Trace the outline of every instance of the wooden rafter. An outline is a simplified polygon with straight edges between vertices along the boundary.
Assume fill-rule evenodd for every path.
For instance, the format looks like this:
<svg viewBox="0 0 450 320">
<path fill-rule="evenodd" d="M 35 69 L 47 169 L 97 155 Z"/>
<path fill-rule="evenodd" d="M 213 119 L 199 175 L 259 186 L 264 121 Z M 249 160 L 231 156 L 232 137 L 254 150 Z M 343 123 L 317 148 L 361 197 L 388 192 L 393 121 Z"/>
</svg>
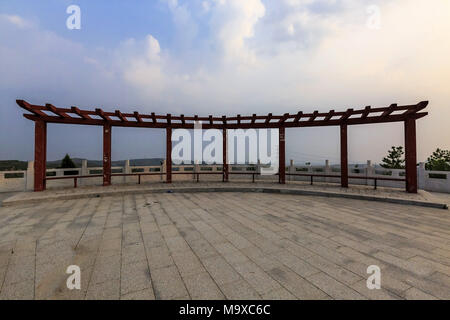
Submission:
<svg viewBox="0 0 450 320">
<path fill-rule="evenodd" d="M 157 115 L 153 112 L 149 114 L 139 114 L 136 110 L 132 113 L 123 113 L 118 110 L 114 112 L 106 112 L 99 108 L 93 111 L 80 109 L 76 107 L 66 108 L 58 108 L 49 103 L 43 106 L 33 105 L 23 100 L 16 100 L 17 104 L 28 112 L 23 115 L 27 118 L 35 121 L 40 120 L 50 123 L 84 124 L 89 125 L 103 125 L 107 123 L 113 126 L 131 127 L 178 128 L 193 128 L 193 121 L 204 121 L 203 128 L 218 128 L 263 128 L 329 126 L 336 126 L 344 123 L 349 125 L 356 124 L 377 123 L 403 121 L 410 118 L 417 119 L 427 115 L 427 112 L 420 112 L 428 106 L 428 101 L 422 101 L 417 104 L 400 106 L 393 104 L 387 107 L 373 108 L 368 106 L 363 109 L 348 109 L 343 112 L 337 112 L 333 110 L 326 112 L 315 111 L 311 113 L 304 113 L 300 111 L 295 114 L 274 115 L 270 113 L 265 116 L 258 116 L 254 114 L 247 116 L 238 115 L 234 117 L 215 117 L 211 115 L 202 118 L 197 115 L 187 117 L 183 115 L 179 116 L 165 115 Z M 307 118 L 307 121 L 299 121 L 303 118 Z M 146 122 L 142 119 L 152 119 Z M 100 117 L 91 117 L 96 115 Z"/>
</svg>

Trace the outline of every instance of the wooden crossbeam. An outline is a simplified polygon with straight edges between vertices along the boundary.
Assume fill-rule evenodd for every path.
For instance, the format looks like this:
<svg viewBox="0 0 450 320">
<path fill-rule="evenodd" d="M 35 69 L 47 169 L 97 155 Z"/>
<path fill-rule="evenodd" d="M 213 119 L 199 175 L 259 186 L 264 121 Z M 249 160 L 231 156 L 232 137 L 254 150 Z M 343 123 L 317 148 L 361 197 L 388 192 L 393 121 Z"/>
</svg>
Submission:
<svg viewBox="0 0 450 320">
<path fill-rule="evenodd" d="M 324 121 L 328 121 L 334 116 L 335 112 L 335 110 L 330 110 L 328 114 L 325 116 Z"/>
<path fill-rule="evenodd" d="M 133 114 L 136 119 L 138 123 L 142 123 L 143 121 L 140 115 L 137 111 L 134 111 Z"/>
<path fill-rule="evenodd" d="M 314 111 L 312 116 L 307 120 L 309 121 L 314 121 L 316 118 L 319 112 L 317 111 L 318 110 Z"/>
<path fill-rule="evenodd" d="M 68 118 L 70 117 L 67 113 L 59 111 L 56 107 L 51 104 L 46 104 L 45 106 L 47 110 L 51 111 L 52 112 L 58 116 L 62 118 Z"/>
<path fill-rule="evenodd" d="M 81 110 L 74 106 L 69 109 L 56 107 L 51 104 L 46 104 L 42 106 L 30 104 L 23 100 L 16 100 L 17 104 L 30 113 L 25 113 L 23 117 L 35 121 L 42 121 L 50 123 L 58 123 L 92 125 L 105 125 L 129 127 L 182 128 L 192 128 L 192 119 L 205 121 L 205 127 L 222 129 L 231 128 L 264 128 L 328 126 L 395 122 L 400 122 L 411 118 L 418 119 L 426 115 L 426 112 L 419 113 L 428 105 L 428 101 L 422 101 L 417 104 L 399 106 L 392 104 L 388 107 L 371 108 L 367 106 L 363 109 L 348 109 L 344 112 L 337 112 L 333 110 L 321 113 L 317 110 L 306 115 L 302 111 L 295 114 L 274 115 L 270 113 L 265 116 L 254 114 L 250 116 L 243 116 L 239 114 L 235 117 L 215 117 L 211 115 L 204 117 L 195 116 L 189 117 L 181 116 L 173 117 L 169 114 L 165 115 L 145 114 L 139 114 L 136 110 L 132 113 L 121 113 L 119 109 L 112 112 L 105 112 L 98 107 L 95 111 Z M 299 121 L 306 117 L 308 121 Z M 369 116 L 373 113 L 380 116 Z M 153 121 L 143 121 L 149 118 Z"/>
<path fill-rule="evenodd" d="M 422 101 L 418 103 L 414 108 L 410 108 L 403 113 L 403 115 L 407 116 L 408 115 L 415 113 L 423 109 L 427 106 L 429 102 L 427 101 Z"/>
<path fill-rule="evenodd" d="M 295 117 L 293 122 L 298 123 L 302 117 L 303 116 L 303 112 L 299 111 Z"/>
<path fill-rule="evenodd" d="M 43 112 L 40 110 L 35 108 L 27 102 L 23 100 L 16 100 L 16 103 L 23 108 L 28 111 L 38 116 L 45 117 L 47 117 L 47 115 Z"/>
<path fill-rule="evenodd" d="M 289 117 L 289 113 L 285 113 L 281 118 L 279 121 L 279 123 L 284 123 Z"/>
<path fill-rule="evenodd" d="M 88 119 L 92 119 L 89 115 L 82 113 L 80 109 L 75 106 L 72 106 L 71 108 L 71 112 L 78 115 L 79 116 L 83 119 L 87 120 Z"/>
<path fill-rule="evenodd" d="M 348 119 L 353 113 L 353 109 L 351 107 L 349 110 L 348 108 L 344 115 L 341 115 L 343 116 L 339 119 L 342 121 L 344 121 Z"/>
<path fill-rule="evenodd" d="M 115 110 L 115 114 L 121 121 L 126 122 L 129 120 L 125 117 L 123 115 L 120 111 L 121 110 Z"/>
<path fill-rule="evenodd" d="M 108 122 L 111 121 L 111 118 L 105 114 L 103 110 L 100 108 L 96 108 L 95 111 L 96 114 L 98 115 L 104 120 Z"/>
<path fill-rule="evenodd" d="M 363 119 L 367 118 L 371 111 L 371 106 L 366 106 L 362 114 L 361 119 Z"/>
<path fill-rule="evenodd" d="M 383 112 L 381 116 L 382 118 L 383 116 L 383 118 L 388 116 L 389 115 L 394 111 L 397 106 L 397 104 L 391 104 L 388 108 L 388 109 Z"/>
</svg>

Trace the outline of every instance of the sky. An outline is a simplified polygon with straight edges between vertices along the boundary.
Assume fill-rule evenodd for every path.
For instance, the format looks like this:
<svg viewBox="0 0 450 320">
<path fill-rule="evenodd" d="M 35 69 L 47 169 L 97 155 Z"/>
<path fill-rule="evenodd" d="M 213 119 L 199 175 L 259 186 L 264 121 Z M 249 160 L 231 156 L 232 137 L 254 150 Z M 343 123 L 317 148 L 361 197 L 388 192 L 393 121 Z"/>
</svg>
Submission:
<svg viewBox="0 0 450 320">
<path fill-rule="evenodd" d="M 51 103 L 59 107 L 100 108 L 110 111 L 116 110 L 194 115 L 277 114 L 302 112 L 356 109 L 370 105 L 374 107 L 409 104 L 429 99 L 428 116 L 417 121 L 418 161 L 424 161 L 437 147 L 450 150 L 450 1 L 445 0 L 190 0 L 118 1 L 0 0 L 0 159 L 33 160 L 34 127 L 32 122 L 23 118 L 23 111 L 15 103 L 15 99 L 23 99 L 35 104 Z M 286 158 L 297 162 L 339 162 L 339 129 L 334 127 L 288 129 Z M 403 145 L 403 123 L 349 126 L 349 162 L 365 163 L 369 159 L 378 164 L 392 145 Z M 98 127 L 49 124 L 48 130 L 48 160 L 61 159 L 67 152 L 73 157 L 102 159 L 102 130 Z M 113 128 L 112 160 L 136 158 L 165 157 L 165 131 L 156 129 Z M 79 5 L 81 12 L 81 29 L 67 29 L 66 21 L 70 15 L 65 11 L 69 5 Z"/>
</svg>

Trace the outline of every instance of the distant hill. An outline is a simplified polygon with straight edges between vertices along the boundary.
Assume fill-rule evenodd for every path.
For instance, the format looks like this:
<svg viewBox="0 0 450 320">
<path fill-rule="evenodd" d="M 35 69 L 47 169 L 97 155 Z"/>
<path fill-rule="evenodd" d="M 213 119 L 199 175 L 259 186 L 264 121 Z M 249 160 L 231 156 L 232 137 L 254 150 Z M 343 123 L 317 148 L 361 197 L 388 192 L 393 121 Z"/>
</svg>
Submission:
<svg viewBox="0 0 450 320">
<path fill-rule="evenodd" d="M 28 164 L 27 161 L 13 160 L 0 160 L 0 171 L 28 170 L 27 169 Z M 161 162 L 165 159 L 161 158 L 150 158 L 146 159 L 130 159 L 130 166 L 156 166 L 161 164 Z M 55 160 L 53 161 L 47 161 L 46 165 L 48 169 L 52 169 L 60 167 L 61 160 Z M 102 167 L 102 160 L 88 160 L 88 167 Z M 125 160 L 119 160 L 115 161 L 112 161 L 112 166 L 123 167 L 125 164 Z M 82 158 L 73 158 L 72 159 L 78 169 L 82 166 Z"/>
</svg>

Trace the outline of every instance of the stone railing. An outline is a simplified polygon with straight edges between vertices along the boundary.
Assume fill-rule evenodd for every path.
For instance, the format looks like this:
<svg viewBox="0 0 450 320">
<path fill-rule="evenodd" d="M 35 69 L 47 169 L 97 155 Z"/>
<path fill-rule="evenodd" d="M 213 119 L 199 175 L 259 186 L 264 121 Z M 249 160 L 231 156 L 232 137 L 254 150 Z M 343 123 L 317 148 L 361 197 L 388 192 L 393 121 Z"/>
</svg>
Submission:
<svg viewBox="0 0 450 320">
<path fill-rule="evenodd" d="M 137 183 L 139 177 L 120 174 L 141 174 L 141 183 L 163 181 L 165 180 L 165 162 L 159 166 L 131 166 L 128 159 L 123 167 L 112 167 L 112 184 Z M 33 190 L 34 162 L 29 161 L 27 171 L 0 171 L 0 192 L 7 192 Z M 358 179 L 349 178 L 349 183 L 359 185 L 374 185 L 374 179 L 360 179 L 366 177 L 377 177 L 404 178 L 405 171 L 401 169 L 387 169 L 374 167 L 369 160 L 365 166 L 349 165 L 349 176 L 362 177 Z M 172 170 L 172 181 L 196 181 L 196 172 L 215 172 L 220 174 L 200 175 L 200 181 L 222 181 L 222 165 L 195 165 L 173 165 Z M 419 189 L 430 191 L 450 193 L 450 172 L 442 171 L 426 171 L 423 162 L 417 168 Z M 47 169 L 47 177 L 94 176 L 103 174 L 102 167 L 87 167 L 87 161 L 83 159 L 81 168 L 65 169 Z M 319 175 L 340 175 L 340 166 L 331 166 L 327 160 L 323 166 L 297 166 L 291 160 L 290 165 L 285 167 L 287 173 L 301 173 Z M 229 171 L 233 173 L 229 180 L 240 179 L 252 180 L 248 173 L 254 172 L 259 173 L 261 165 L 243 165 L 229 164 Z M 47 181 L 47 188 L 73 187 L 73 179 L 56 179 Z M 102 185 L 102 177 L 78 178 L 78 185 Z M 398 188 L 404 188 L 404 182 L 398 181 L 381 181 L 377 182 L 378 186 L 382 186 Z M 327 182 L 340 183 L 340 177 L 314 177 L 314 182 Z M 287 175 L 287 181 L 309 181 L 310 177 L 306 176 L 294 176 Z M 267 180 L 278 181 L 278 176 L 261 176 L 257 175 L 255 180 Z"/>
</svg>

